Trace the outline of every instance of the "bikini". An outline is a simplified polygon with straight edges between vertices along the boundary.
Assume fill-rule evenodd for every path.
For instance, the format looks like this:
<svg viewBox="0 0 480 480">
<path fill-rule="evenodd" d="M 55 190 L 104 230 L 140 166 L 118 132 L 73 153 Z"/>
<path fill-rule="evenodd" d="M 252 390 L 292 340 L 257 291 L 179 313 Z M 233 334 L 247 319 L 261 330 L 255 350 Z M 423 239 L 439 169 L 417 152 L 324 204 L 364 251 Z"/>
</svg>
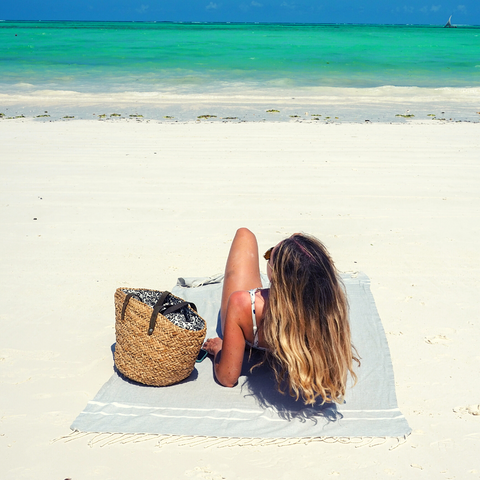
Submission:
<svg viewBox="0 0 480 480">
<path fill-rule="evenodd" d="M 261 350 L 265 350 L 267 349 L 258 345 L 259 341 L 258 334 L 259 334 L 257 326 L 255 310 L 255 300 L 256 296 L 255 295 L 258 290 L 262 290 L 259 288 L 254 288 L 256 289 L 249 290 L 251 301 L 252 320 L 254 337 L 253 338 L 253 343 L 251 343 L 247 341 L 246 342 L 250 347 L 255 348 Z"/>
</svg>

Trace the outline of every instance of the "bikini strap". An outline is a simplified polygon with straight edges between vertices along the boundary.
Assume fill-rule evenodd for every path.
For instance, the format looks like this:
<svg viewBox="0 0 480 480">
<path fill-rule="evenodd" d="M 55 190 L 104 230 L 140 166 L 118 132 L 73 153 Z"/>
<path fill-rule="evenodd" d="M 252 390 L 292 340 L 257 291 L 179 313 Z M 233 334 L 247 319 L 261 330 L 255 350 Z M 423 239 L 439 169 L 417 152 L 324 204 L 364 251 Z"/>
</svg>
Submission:
<svg viewBox="0 0 480 480">
<path fill-rule="evenodd" d="M 258 348 L 258 332 L 256 320 L 255 307 L 255 295 L 258 289 L 251 289 L 253 290 L 249 290 L 251 301 L 252 318 L 253 330 L 254 337 L 253 338 L 253 342 L 252 346 L 256 348 L 257 346 Z"/>
</svg>

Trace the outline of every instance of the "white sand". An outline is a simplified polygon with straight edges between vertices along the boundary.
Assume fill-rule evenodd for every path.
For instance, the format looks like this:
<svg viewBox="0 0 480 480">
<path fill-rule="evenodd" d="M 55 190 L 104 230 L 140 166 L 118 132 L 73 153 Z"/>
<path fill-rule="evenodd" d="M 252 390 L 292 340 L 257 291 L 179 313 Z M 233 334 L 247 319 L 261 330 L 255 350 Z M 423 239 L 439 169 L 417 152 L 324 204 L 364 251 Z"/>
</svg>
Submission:
<svg viewBox="0 0 480 480">
<path fill-rule="evenodd" d="M 38 123 L 28 120 L 1 120 L 0 125 L 1 204 L 0 415 L 0 479 L 146 479 L 153 478 L 246 479 L 339 478 L 480 479 L 480 419 L 473 408 L 453 409 L 480 404 L 479 305 L 480 135 L 479 124 L 354 124 L 332 125 L 274 123 L 214 124 L 168 124 L 85 121 Z M 360 270 L 368 274 L 390 346 L 396 378 L 398 403 L 414 431 L 405 444 L 391 451 L 392 441 L 374 448 L 322 443 L 284 447 L 209 448 L 169 446 L 157 448 L 154 442 L 89 448 L 86 440 L 50 443 L 52 439 L 69 433 L 69 425 L 112 373 L 113 362 L 110 348 L 114 341 L 113 292 L 120 285 L 171 288 L 179 276 L 208 275 L 222 271 L 232 236 L 238 226 L 247 226 L 257 234 L 262 252 L 290 233 L 304 230 L 324 240 L 341 271 Z"/>
</svg>

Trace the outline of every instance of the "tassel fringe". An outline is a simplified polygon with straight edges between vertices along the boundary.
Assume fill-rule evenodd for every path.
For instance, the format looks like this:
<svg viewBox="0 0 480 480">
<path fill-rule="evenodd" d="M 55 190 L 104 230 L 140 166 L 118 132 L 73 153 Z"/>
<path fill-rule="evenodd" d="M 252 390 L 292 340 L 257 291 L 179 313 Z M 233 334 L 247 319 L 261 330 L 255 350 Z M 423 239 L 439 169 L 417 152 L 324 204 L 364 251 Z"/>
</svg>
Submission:
<svg viewBox="0 0 480 480">
<path fill-rule="evenodd" d="M 66 443 L 76 440 L 89 438 L 87 445 L 92 448 L 97 446 L 104 447 L 119 444 L 139 443 L 157 441 L 155 446 L 160 448 L 170 445 L 181 447 L 219 448 L 252 447 L 266 447 L 270 446 L 285 447 L 293 445 L 306 445 L 314 442 L 337 443 L 348 445 L 353 445 L 357 448 L 366 447 L 377 447 L 395 441 L 397 442 L 388 449 L 393 450 L 407 443 L 407 435 L 400 437 L 318 437 L 296 438 L 251 438 L 217 437 L 174 435 L 144 434 L 83 432 L 75 430 L 69 434 L 54 439 L 52 443 L 60 441 Z"/>
</svg>

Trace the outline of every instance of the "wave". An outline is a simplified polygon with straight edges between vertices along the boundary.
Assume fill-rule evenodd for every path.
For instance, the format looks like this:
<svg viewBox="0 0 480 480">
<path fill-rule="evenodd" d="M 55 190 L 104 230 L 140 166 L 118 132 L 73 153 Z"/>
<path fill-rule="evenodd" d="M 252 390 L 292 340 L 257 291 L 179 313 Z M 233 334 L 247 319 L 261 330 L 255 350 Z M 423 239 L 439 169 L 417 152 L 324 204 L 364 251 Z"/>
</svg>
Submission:
<svg viewBox="0 0 480 480">
<path fill-rule="evenodd" d="M 356 104 L 409 103 L 424 103 L 444 101 L 463 103 L 468 102 L 476 102 L 480 95 L 480 87 L 443 87 L 439 88 L 384 86 L 368 88 L 348 87 L 291 87 L 279 86 L 262 89 L 255 85 L 237 83 L 215 87 L 213 91 L 207 90 L 168 88 L 145 90 L 96 91 L 84 91 L 73 89 L 60 89 L 38 88 L 34 85 L 22 83 L 1 89 L 0 99 L 5 103 L 48 101 L 58 103 L 66 102 L 75 103 L 98 103 L 113 102 L 117 104 L 144 103 L 149 105 L 170 102 L 180 102 L 208 101 L 225 104 L 251 104 L 278 101 L 294 101 L 304 103 L 334 103 L 340 105 Z"/>
</svg>

